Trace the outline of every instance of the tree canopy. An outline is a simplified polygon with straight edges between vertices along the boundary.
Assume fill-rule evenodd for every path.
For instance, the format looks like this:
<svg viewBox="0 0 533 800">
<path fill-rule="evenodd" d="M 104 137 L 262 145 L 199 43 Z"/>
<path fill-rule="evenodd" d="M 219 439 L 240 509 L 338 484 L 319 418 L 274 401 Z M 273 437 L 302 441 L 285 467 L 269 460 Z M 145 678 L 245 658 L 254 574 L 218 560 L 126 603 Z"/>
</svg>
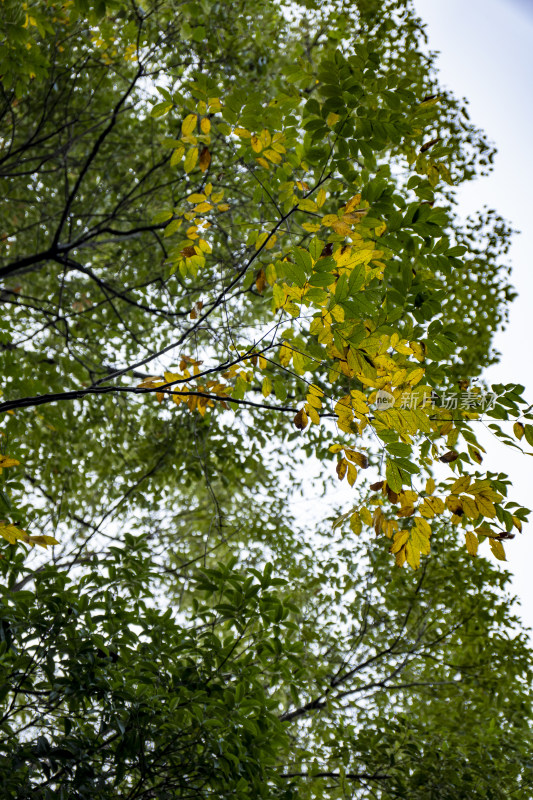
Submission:
<svg viewBox="0 0 533 800">
<path fill-rule="evenodd" d="M 505 560 L 504 543 L 520 531 L 529 511 L 512 500 L 506 475 L 485 471 L 476 426 L 485 424 L 511 447 L 533 448 L 532 416 L 519 385 L 485 385 L 482 370 L 498 359 L 491 342 L 514 297 L 506 257 L 512 230 L 492 208 L 462 221 L 456 211 L 456 187 L 490 171 L 494 148 L 470 120 L 465 105 L 440 88 L 422 25 L 408 0 L 203 2 L 117 0 L 19 3 L 4 0 L 0 9 L 0 204 L 1 512 L 2 568 L 0 772 L 9 797 L 64 798 L 314 797 L 527 798 L 531 795 L 530 652 L 506 591 L 508 575 L 478 553 Z M 312 507 L 313 525 L 294 510 L 341 480 L 350 485 L 353 500 L 334 514 Z"/>
</svg>

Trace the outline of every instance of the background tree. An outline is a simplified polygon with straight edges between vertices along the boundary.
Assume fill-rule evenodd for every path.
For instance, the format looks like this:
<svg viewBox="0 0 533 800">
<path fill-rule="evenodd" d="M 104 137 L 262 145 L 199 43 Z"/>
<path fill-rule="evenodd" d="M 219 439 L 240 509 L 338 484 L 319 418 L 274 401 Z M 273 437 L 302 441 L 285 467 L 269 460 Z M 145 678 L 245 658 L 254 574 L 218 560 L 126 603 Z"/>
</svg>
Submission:
<svg viewBox="0 0 533 800">
<path fill-rule="evenodd" d="M 483 473 L 473 421 L 485 410 L 475 380 L 495 358 L 490 341 L 512 295 L 504 259 L 511 231 L 492 210 L 461 225 L 454 212 L 454 186 L 488 170 L 494 152 L 454 98 L 440 92 L 419 23 L 407 2 L 314 3 L 82 3 L 39 3 L 28 10 L 6 1 L 1 8 L 6 57 L 2 64 L 2 248 L 2 493 L 4 552 L 4 775 L 12 797 L 308 796 L 479 796 L 529 796 L 527 654 L 522 633 L 508 642 L 501 630 L 514 623 L 502 594 L 504 574 L 456 552 L 460 531 L 471 554 L 487 539 L 497 558 L 527 513 L 506 498 L 506 476 Z M 308 530 L 294 519 L 290 501 L 309 486 L 309 465 L 320 466 L 319 490 L 335 474 L 354 485 L 354 507 L 336 521 L 335 531 Z M 378 389 L 437 401 L 413 410 L 375 408 Z M 520 386 L 497 387 L 493 419 L 521 413 Z M 454 389 L 470 392 L 467 409 L 446 408 L 438 399 Z M 528 409 L 507 442 L 533 441 Z M 439 458 L 454 471 L 437 486 L 430 474 Z M 389 551 L 419 573 L 391 572 Z M 370 465 L 382 479 L 365 483 L 357 473 Z M 477 741 L 470 744 L 471 726 L 491 718 Z M 26 554 L 26 545 L 55 543 L 52 551 Z"/>
</svg>

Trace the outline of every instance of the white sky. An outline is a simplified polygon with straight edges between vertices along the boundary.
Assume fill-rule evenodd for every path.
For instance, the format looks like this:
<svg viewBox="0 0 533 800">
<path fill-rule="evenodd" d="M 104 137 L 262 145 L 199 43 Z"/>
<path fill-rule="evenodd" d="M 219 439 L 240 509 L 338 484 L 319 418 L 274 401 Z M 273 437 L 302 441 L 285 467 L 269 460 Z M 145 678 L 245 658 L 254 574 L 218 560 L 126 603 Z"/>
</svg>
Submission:
<svg viewBox="0 0 533 800">
<path fill-rule="evenodd" d="M 419 15 L 426 22 L 431 50 L 441 51 L 438 62 L 441 84 L 469 100 L 469 111 L 472 121 L 485 130 L 498 149 L 492 176 L 466 186 L 461 191 L 461 206 L 467 213 L 485 205 L 498 210 L 521 234 L 516 236 L 511 252 L 513 271 L 512 281 L 520 296 L 512 304 L 509 325 L 495 340 L 496 349 L 502 353 L 501 363 L 485 373 L 488 380 L 497 383 L 520 383 L 526 386 L 525 398 L 533 403 L 533 235 L 531 194 L 533 190 L 533 108 L 530 84 L 533 74 L 533 0 L 414 0 Z M 512 498 L 533 509 L 533 458 L 506 447 L 488 435 L 481 439 L 488 452 L 483 464 L 487 469 L 505 471 L 513 481 Z M 533 628 L 533 523 L 506 546 L 508 566 L 514 575 L 514 589 L 521 601 L 523 622 Z"/>
</svg>

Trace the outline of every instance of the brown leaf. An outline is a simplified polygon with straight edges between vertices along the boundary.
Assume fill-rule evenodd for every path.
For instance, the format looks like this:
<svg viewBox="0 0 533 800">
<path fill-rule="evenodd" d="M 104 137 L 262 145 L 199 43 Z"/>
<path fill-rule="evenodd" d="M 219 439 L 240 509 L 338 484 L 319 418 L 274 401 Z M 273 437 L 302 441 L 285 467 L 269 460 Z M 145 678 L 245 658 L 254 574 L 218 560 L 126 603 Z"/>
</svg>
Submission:
<svg viewBox="0 0 533 800">
<path fill-rule="evenodd" d="M 457 459 L 459 454 L 455 451 L 451 450 L 446 453 L 442 456 L 441 456 L 439 460 L 444 463 L 449 463 L 454 461 Z"/>
<path fill-rule="evenodd" d="M 431 147 L 441 141 L 441 137 L 437 137 L 425 143 L 424 143 L 420 149 L 420 153 L 423 153 L 430 149 Z"/>
<path fill-rule="evenodd" d="M 306 413 L 303 408 L 298 411 L 293 420 L 294 424 L 299 430 L 303 430 L 307 427 L 308 423 L 308 418 Z"/>
<path fill-rule="evenodd" d="M 211 155 L 209 149 L 205 146 L 200 153 L 199 164 L 200 169 L 202 173 L 206 171 L 209 166 L 211 162 Z"/>
<path fill-rule="evenodd" d="M 266 285 L 266 278 L 264 269 L 261 269 L 258 274 L 255 282 L 256 288 L 259 294 L 262 294 L 264 289 Z"/>
<path fill-rule="evenodd" d="M 369 488 L 373 491 L 377 491 L 381 489 L 383 486 L 385 482 L 383 480 L 372 484 L 371 484 Z"/>
<path fill-rule="evenodd" d="M 396 504 L 398 501 L 398 494 L 395 492 L 387 485 L 386 488 L 388 498 L 391 503 Z"/>
<path fill-rule="evenodd" d="M 327 257 L 331 255 L 332 255 L 333 249 L 333 244 L 331 243 L 327 243 L 322 250 L 320 257 Z"/>
<path fill-rule="evenodd" d="M 348 466 L 348 463 L 344 458 L 339 461 L 337 465 L 336 470 L 339 480 L 343 480 L 346 474 Z"/>
<path fill-rule="evenodd" d="M 197 254 L 194 246 L 191 245 L 184 248 L 180 251 L 180 255 L 185 258 L 189 258 Z"/>
</svg>

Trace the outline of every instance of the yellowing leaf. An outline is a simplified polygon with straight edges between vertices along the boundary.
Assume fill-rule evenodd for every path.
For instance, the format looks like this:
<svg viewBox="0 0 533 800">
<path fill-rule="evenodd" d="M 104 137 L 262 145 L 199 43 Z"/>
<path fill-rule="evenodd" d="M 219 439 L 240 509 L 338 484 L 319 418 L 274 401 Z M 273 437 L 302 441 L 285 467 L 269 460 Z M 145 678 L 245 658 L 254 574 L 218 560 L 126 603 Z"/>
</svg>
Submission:
<svg viewBox="0 0 533 800">
<path fill-rule="evenodd" d="M 347 459 L 358 465 L 361 469 L 367 469 L 369 464 L 368 463 L 368 458 L 365 454 L 357 452 L 351 449 L 345 449 L 345 454 Z"/>
<path fill-rule="evenodd" d="M 429 478 L 426 483 L 426 485 L 425 490 L 427 494 L 432 495 L 434 492 L 436 487 L 435 482 L 433 478 Z"/>
<path fill-rule="evenodd" d="M 475 520 L 479 515 L 479 511 L 476 502 L 471 498 L 466 495 L 462 495 L 460 499 L 463 507 L 464 514 L 470 519 Z"/>
<path fill-rule="evenodd" d="M 274 163 L 277 164 L 281 163 L 282 159 L 281 155 L 275 151 L 271 149 L 268 149 L 264 151 L 264 156 Z"/>
<path fill-rule="evenodd" d="M 425 359 L 425 350 L 424 345 L 410 340 L 409 345 L 414 354 L 416 359 L 421 362 Z"/>
<path fill-rule="evenodd" d="M 308 403 L 305 404 L 305 410 L 309 417 L 312 422 L 317 425 L 320 424 L 320 417 L 316 409 Z"/>
<path fill-rule="evenodd" d="M 270 146 L 271 140 L 271 136 L 270 132 L 266 129 L 263 129 L 259 135 L 259 138 L 263 147 L 265 148 Z"/>
<path fill-rule="evenodd" d="M 394 540 L 389 552 L 392 554 L 397 553 L 409 539 L 409 533 L 408 529 L 403 531 L 400 531 L 395 535 Z"/>
<path fill-rule="evenodd" d="M 325 190 L 322 188 L 318 191 L 317 195 L 316 202 L 317 207 L 320 208 L 324 205 L 326 198 L 326 194 Z"/>
<path fill-rule="evenodd" d="M 210 132 L 211 127 L 211 123 L 209 119 L 210 118 L 205 117 L 200 121 L 200 126 L 202 133 L 207 134 Z"/>
<path fill-rule="evenodd" d="M 499 540 L 491 538 L 489 541 L 491 550 L 494 555 L 497 559 L 502 561 L 506 561 L 505 551 L 503 545 Z"/>
<path fill-rule="evenodd" d="M 350 486 L 353 486 L 357 478 L 358 471 L 354 465 L 348 462 L 347 469 L 347 480 Z"/>
<path fill-rule="evenodd" d="M 58 540 L 51 536 L 45 535 L 36 535 L 34 536 L 29 536 L 27 540 L 28 543 L 33 545 L 36 544 L 46 549 L 50 545 L 54 545 L 59 543 Z"/>
<path fill-rule="evenodd" d="M 263 397 L 267 397 L 271 394 L 272 390 L 272 384 L 271 380 L 269 376 L 265 376 L 262 383 L 262 393 Z"/>
<path fill-rule="evenodd" d="M 476 535 L 473 532 L 469 531 L 465 534 L 466 542 L 466 547 L 469 554 L 473 556 L 477 554 L 478 549 L 479 541 Z"/>
<path fill-rule="evenodd" d="M 521 520 L 517 517 L 513 515 L 512 518 L 513 523 L 514 527 L 516 527 L 519 532 L 522 532 L 522 524 Z"/>
<path fill-rule="evenodd" d="M 353 210 L 360 204 L 361 200 L 361 194 L 356 194 L 348 201 L 344 208 L 344 213 L 349 213 Z"/>
<path fill-rule="evenodd" d="M 408 374 L 407 383 L 412 386 L 417 385 L 424 376 L 425 372 L 425 368 L 417 368 L 412 371 Z"/>
<path fill-rule="evenodd" d="M 183 136 L 187 136 L 191 134 L 195 130 L 197 122 L 197 114 L 189 114 L 182 122 L 181 130 Z"/>
<path fill-rule="evenodd" d="M 524 432 L 525 429 L 523 424 L 519 422 L 515 422 L 513 426 L 513 431 L 515 435 L 518 440 L 522 439 Z"/>
<path fill-rule="evenodd" d="M 463 475 L 456 480 L 451 487 L 450 492 L 452 494 L 459 494 L 466 491 L 469 487 L 471 482 L 471 477 L 467 475 Z"/>
<path fill-rule="evenodd" d="M 188 150 L 185 160 L 184 165 L 184 171 L 188 174 L 193 170 L 196 165 L 198 158 L 198 147 L 193 147 Z"/>
<path fill-rule="evenodd" d="M 350 526 L 352 531 L 358 536 L 362 531 L 362 522 L 359 514 L 356 512 L 350 516 Z"/>
<path fill-rule="evenodd" d="M 193 209 L 195 213 L 204 213 L 208 211 L 213 209 L 214 206 L 211 203 L 207 202 L 204 202 L 200 203 Z"/>
<path fill-rule="evenodd" d="M 432 510 L 436 514 L 442 514 L 445 509 L 445 504 L 440 498 L 436 497 L 426 497 L 425 502 Z"/>
<path fill-rule="evenodd" d="M 185 152 L 185 147 L 182 145 L 174 150 L 171 157 L 170 162 L 170 166 L 173 167 L 177 165 L 182 159 Z"/>
<path fill-rule="evenodd" d="M 18 528 L 11 524 L 8 523 L 4 524 L 0 524 L 0 537 L 4 538 L 10 544 L 15 544 L 18 540 L 28 542 L 30 536 L 23 530 Z"/>
<path fill-rule="evenodd" d="M 481 495 L 476 495 L 476 504 L 480 512 L 484 517 L 489 518 L 495 518 L 497 514 L 496 513 L 496 509 L 494 505 L 490 500 L 485 497 Z"/>
</svg>

